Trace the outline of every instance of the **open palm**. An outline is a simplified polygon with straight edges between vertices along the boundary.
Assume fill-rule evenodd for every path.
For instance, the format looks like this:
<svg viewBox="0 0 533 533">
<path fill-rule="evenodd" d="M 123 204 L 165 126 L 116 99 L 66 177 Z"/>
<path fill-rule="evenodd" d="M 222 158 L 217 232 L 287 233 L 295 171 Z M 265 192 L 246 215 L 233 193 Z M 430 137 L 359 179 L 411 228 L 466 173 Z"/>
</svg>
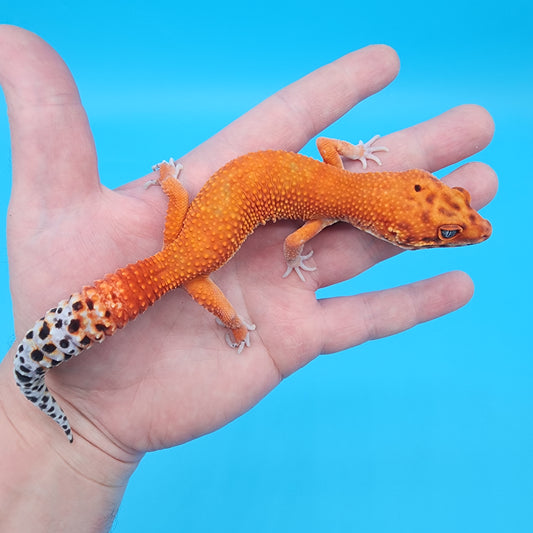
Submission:
<svg viewBox="0 0 533 533">
<path fill-rule="evenodd" d="M 257 330 L 251 334 L 251 346 L 239 355 L 223 342 L 225 331 L 181 289 L 166 295 L 143 315 L 101 345 L 49 373 L 46 381 L 69 417 L 76 438 L 101 443 L 105 441 L 134 454 L 174 445 L 220 427 L 246 411 L 284 378 L 322 353 L 332 352 L 400 331 L 453 310 L 467 302 L 473 288 L 466 274 L 452 273 L 400 288 L 339 299 L 316 301 L 315 290 L 352 277 L 399 250 L 345 225 L 336 225 L 313 240 L 315 272 L 307 273 L 305 284 L 294 275 L 284 280 L 283 239 L 295 226 L 284 222 L 258 229 L 231 261 L 212 276 L 241 315 L 256 324 Z M 0 26 L 0 79 L 6 95 L 12 132 L 13 190 L 9 211 L 8 240 L 16 334 L 20 337 L 44 311 L 79 288 L 124 265 L 155 253 L 161 247 L 166 199 L 160 188 L 143 189 L 148 176 L 113 191 L 100 185 L 92 136 L 73 80 L 60 58 L 42 40 L 20 29 Z M 241 153 L 270 148 L 298 151 L 305 143 L 361 100 L 386 86 L 398 72 L 396 53 L 384 46 L 374 46 L 349 54 L 279 92 L 183 158 L 182 182 L 193 196 L 216 169 Z M 484 109 L 464 105 L 423 124 L 387 136 L 383 142 L 391 151 L 383 157 L 383 169 L 425 168 L 433 172 L 481 150 L 492 138 L 492 121 Z M 479 163 L 464 165 L 445 179 L 468 189 L 477 208 L 488 202 L 495 192 L 496 178 L 489 168 Z M 10 373 L 10 357 L 2 363 L 1 373 Z M 168 124 L 169 136 L 177 125 Z M 52 423 L 42 416 L 43 424 Z"/>
</svg>

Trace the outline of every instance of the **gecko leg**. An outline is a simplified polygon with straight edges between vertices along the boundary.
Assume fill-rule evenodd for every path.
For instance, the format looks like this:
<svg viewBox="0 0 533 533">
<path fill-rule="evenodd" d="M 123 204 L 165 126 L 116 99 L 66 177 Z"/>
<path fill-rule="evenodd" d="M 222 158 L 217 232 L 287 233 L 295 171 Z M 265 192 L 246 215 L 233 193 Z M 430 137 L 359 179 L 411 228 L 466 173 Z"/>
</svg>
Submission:
<svg viewBox="0 0 533 533">
<path fill-rule="evenodd" d="M 318 234 L 324 228 L 337 222 L 337 219 L 331 219 L 325 218 L 323 219 L 317 219 L 308 221 L 301 227 L 286 238 L 284 244 L 284 254 L 287 265 L 287 269 L 282 277 L 285 278 L 294 270 L 300 279 L 305 283 L 305 279 L 301 271 L 314 271 L 317 267 L 310 267 L 304 262 L 311 257 L 313 253 L 312 251 L 302 256 L 302 254 L 305 243 Z"/>
<path fill-rule="evenodd" d="M 368 166 L 367 160 L 371 160 L 381 165 L 381 161 L 374 153 L 380 151 L 389 152 L 388 148 L 383 146 L 372 146 L 380 136 L 376 135 L 364 144 L 362 140 L 356 145 L 344 141 L 322 137 L 317 139 L 317 147 L 325 163 L 330 164 L 339 168 L 344 168 L 342 161 L 341 156 L 348 159 L 361 161 L 363 170 Z"/>
<path fill-rule="evenodd" d="M 245 347 L 250 345 L 249 332 L 255 330 L 255 325 L 244 322 L 240 316 L 238 316 L 233 307 L 220 289 L 208 276 L 202 276 L 188 281 L 183 284 L 183 287 L 195 301 L 201 305 L 210 312 L 215 315 L 218 323 L 231 330 L 226 337 L 226 342 L 233 348 L 237 348 L 239 354 Z"/>
<path fill-rule="evenodd" d="M 145 188 L 154 185 L 160 185 L 167 196 L 169 200 L 166 217 L 164 231 L 164 247 L 176 238 L 180 232 L 189 206 L 189 200 L 187 191 L 178 180 L 178 176 L 183 168 L 182 164 L 177 163 L 171 158 L 168 162 L 164 161 L 152 168 L 159 171 L 159 177 L 146 183 Z"/>
</svg>

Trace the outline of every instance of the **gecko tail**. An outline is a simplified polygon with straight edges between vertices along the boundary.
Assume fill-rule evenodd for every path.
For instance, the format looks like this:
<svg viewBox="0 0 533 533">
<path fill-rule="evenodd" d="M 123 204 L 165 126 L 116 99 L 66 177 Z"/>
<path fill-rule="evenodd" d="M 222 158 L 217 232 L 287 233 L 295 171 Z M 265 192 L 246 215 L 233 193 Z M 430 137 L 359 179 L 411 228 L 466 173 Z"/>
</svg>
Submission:
<svg viewBox="0 0 533 533">
<path fill-rule="evenodd" d="M 72 433 L 67 417 L 47 388 L 45 381 L 46 372 L 89 348 L 96 342 L 100 342 L 116 330 L 116 326 L 102 303 L 96 298 L 94 288 L 90 287 L 82 290 L 82 292 L 71 295 L 69 299 L 61 301 L 57 306 L 49 310 L 26 334 L 18 346 L 14 362 L 14 372 L 16 383 L 26 398 L 37 406 L 44 413 L 58 423 L 72 443 L 73 439 Z"/>
<path fill-rule="evenodd" d="M 48 389 L 45 382 L 45 376 L 47 369 L 31 360 L 24 357 L 21 350 L 15 357 L 14 372 L 16 383 L 27 399 L 33 403 L 60 426 L 71 443 L 73 442 L 73 437 L 71 428 L 69 423 L 67 417 Z"/>
</svg>

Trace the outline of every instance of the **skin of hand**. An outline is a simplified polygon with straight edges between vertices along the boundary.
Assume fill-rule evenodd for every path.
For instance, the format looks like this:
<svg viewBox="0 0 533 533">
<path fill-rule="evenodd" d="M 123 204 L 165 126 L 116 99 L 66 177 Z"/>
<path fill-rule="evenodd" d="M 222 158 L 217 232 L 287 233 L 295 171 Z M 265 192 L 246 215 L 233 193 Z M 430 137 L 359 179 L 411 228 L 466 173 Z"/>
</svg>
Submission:
<svg viewBox="0 0 533 533">
<path fill-rule="evenodd" d="M 241 315 L 257 324 L 249 348 L 239 355 L 224 344 L 224 330 L 181 289 L 170 293 L 116 335 L 47 375 L 47 384 L 67 413 L 75 433 L 75 445 L 70 445 L 60 430 L 17 391 L 12 374 L 13 347 L 0 366 L 0 424 L 6 427 L 7 449 L 31 454 L 44 445 L 63 467 L 111 492 L 110 516 L 120 500 L 125 484 L 145 452 L 177 445 L 219 428 L 248 410 L 286 377 L 323 353 L 335 352 L 374 339 L 393 334 L 455 310 L 470 299 L 473 289 L 471 279 L 463 272 L 453 272 L 398 288 L 322 301 L 316 299 L 315 290 L 353 277 L 400 250 L 341 223 L 312 240 L 314 272 L 306 273 L 305 285 L 294 275 L 284 280 L 283 239 L 297 226 L 284 221 L 257 229 L 229 263 L 212 276 Z M 152 174 L 111 191 L 100 183 L 92 134 L 73 79 L 60 57 L 43 40 L 20 28 L 0 26 L 0 79 L 8 106 L 12 143 L 13 184 L 8 216 L 8 251 L 16 335 L 19 339 L 43 312 L 71 293 L 120 267 L 152 254 L 161 247 L 167 198 L 157 186 L 145 190 L 143 184 Z M 229 160 L 244 153 L 264 149 L 300 150 L 305 143 L 365 98 L 382 89 L 395 78 L 400 66 L 395 52 L 386 46 L 371 46 L 342 57 L 278 92 L 181 159 L 184 169 L 180 177 L 192 197 L 213 172 Z M 390 149 L 378 170 L 424 168 L 432 172 L 470 156 L 490 143 L 494 123 L 484 109 L 470 105 L 455 108 L 433 119 L 382 138 L 382 143 Z M 496 194 L 496 174 L 483 163 L 467 163 L 443 179 L 449 184 L 469 189 L 476 209 L 486 204 Z M 358 163 L 345 163 L 349 170 L 359 169 Z M 169 136 L 177 125 L 168 123 Z"/>
</svg>

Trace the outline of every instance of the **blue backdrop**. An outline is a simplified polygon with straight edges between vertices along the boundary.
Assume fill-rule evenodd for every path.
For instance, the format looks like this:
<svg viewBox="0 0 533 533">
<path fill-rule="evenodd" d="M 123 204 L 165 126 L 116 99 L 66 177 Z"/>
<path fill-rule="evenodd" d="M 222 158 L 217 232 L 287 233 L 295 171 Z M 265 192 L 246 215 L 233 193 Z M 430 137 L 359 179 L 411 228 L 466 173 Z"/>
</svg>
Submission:
<svg viewBox="0 0 533 533">
<path fill-rule="evenodd" d="M 533 145 L 533 11 L 530 2 L 484 2 L 481 8 L 465 1 L 429 2 L 280 2 L 188 3 L 153 1 L 71 3 L 55 1 L 1 2 L 0 20 L 35 31 L 55 47 L 74 73 L 93 128 L 103 183 L 112 187 L 145 174 L 153 162 L 188 151 L 267 96 L 310 71 L 356 48 L 382 41 L 399 51 L 403 67 L 397 80 L 330 128 L 329 135 L 355 141 L 406 127 L 463 103 L 480 103 L 491 112 L 497 125 L 494 141 L 478 158 L 494 166 L 502 182 L 496 200 L 482 213 L 493 222 L 494 236 L 481 247 L 401 255 L 327 292 L 347 294 L 388 287 L 454 269 L 467 270 L 477 286 L 473 300 L 458 312 L 398 335 L 317 360 L 288 379 L 254 409 L 222 430 L 179 447 L 147 456 L 131 480 L 114 527 L 114 532 L 219 531 L 246 532 L 296 531 L 433 532 L 533 532 L 533 352 L 530 341 L 532 288 L 529 250 L 533 180 L 528 153 Z M 0 286 L 3 354 L 13 341 L 4 225 L 0 245 Z M 0 203 L 5 215 L 10 187 L 10 157 L 8 124 L 3 99 L 0 103 Z M 172 136 L 163 136 L 170 121 L 176 125 Z M 305 152 L 317 155 L 311 145 Z"/>
</svg>

